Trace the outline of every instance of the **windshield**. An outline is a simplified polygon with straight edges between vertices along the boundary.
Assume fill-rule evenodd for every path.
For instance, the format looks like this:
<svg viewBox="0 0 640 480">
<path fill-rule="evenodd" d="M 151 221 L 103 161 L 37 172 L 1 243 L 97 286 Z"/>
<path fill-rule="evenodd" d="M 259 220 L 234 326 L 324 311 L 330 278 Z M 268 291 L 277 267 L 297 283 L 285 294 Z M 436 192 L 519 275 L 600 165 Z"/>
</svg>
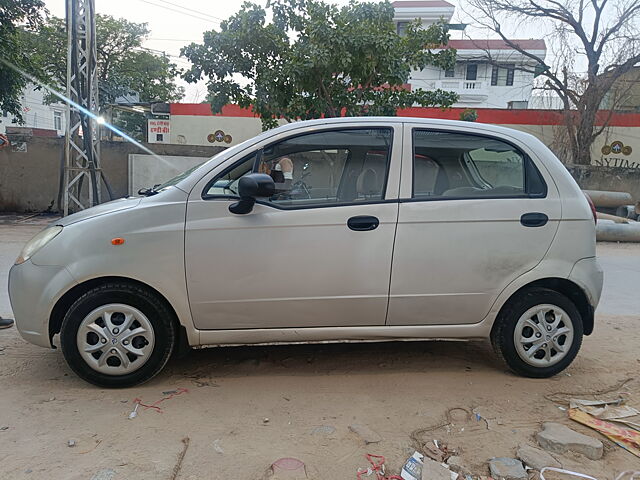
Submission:
<svg viewBox="0 0 640 480">
<path fill-rule="evenodd" d="M 202 162 L 188 169 L 162 184 L 158 186 L 153 188 L 153 190 L 158 191 L 164 188 L 169 187 L 175 185 L 182 180 L 188 177 L 189 175 L 206 162 Z"/>
<path fill-rule="evenodd" d="M 264 131 L 263 134 L 257 137 L 249 139 L 233 147 L 224 150 L 218 153 L 209 159 L 183 172 L 169 180 L 151 189 L 152 191 L 156 193 L 165 188 L 176 185 L 180 182 L 188 177 L 199 168 L 207 164 L 212 164 L 212 166 L 220 162 L 225 158 L 245 149 L 250 145 L 254 143 L 263 136 L 265 135 Z"/>
</svg>

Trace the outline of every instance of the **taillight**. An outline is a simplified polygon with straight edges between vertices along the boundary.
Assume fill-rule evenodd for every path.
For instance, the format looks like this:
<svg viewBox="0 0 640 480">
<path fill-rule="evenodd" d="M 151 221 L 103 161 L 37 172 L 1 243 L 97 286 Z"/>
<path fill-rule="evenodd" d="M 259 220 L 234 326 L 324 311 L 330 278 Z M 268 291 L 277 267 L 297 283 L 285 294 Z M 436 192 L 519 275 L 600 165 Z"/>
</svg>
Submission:
<svg viewBox="0 0 640 480">
<path fill-rule="evenodd" d="M 594 219 L 594 223 L 598 224 L 597 223 L 597 214 L 595 206 L 592 200 L 589 195 L 583 192 L 589 204 Z"/>
</svg>

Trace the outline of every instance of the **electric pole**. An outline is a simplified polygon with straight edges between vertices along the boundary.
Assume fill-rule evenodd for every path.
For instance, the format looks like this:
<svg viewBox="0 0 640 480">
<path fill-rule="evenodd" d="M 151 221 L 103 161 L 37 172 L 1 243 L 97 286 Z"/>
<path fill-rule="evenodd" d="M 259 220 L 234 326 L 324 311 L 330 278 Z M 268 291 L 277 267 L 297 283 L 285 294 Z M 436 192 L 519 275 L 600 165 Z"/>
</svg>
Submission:
<svg viewBox="0 0 640 480">
<path fill-rule="evenodd" d="M 67 103 L 65 134 L 64 192 L 63 201 L 64 215 L 99 204 L 101 199 L 100 184 L 102 173 L 100 167 L 100 137 L 98 117 L 99 113 L 95 15 L 95 0 L 66 0 L 66 18 L 68 39 L 67 60 L 67 97 L 72 101 Z M 86 184 L 86 193 L 82 190 Z"/>
</svg>

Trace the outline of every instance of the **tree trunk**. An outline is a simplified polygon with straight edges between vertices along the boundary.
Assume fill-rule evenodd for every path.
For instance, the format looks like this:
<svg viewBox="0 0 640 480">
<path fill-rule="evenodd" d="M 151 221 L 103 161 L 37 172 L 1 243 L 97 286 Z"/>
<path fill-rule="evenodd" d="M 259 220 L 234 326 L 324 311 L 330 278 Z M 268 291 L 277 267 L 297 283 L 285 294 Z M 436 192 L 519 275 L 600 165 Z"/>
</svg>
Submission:
<svg viewBox="0 0 640 480">
<path fill-rule="evenodd" d="M 579 116 L 577 129 L 575 130 L 576 142 L 574 153 L 573 164 L 586 165 L 591 164 L 591 148 L 594 141 L 594 131 L 595 111 L 579 111 L 576 112 Z"/>
<path fill-rule="evenodd" d="M 576 156 L 574 159 L 574 164 L 585 165 L 591 165 L 591 149 L 593 142 L 593 136 L 586 137 L 582 137 L 578 133 L 577 142 L 577 147 Z"/>
<path fill-rule="evenodd" d="M 591 164 L 591 149 L 597 135 L 595 134 L 596 126 L 595 127 L 597 113 L 603 96 L 595 81 L 585 90 L 582 96 L 575 112 L 577 122 L 577 127 L 575 131 L 575 139 L 576 147 L 573 153 L 573 164 L 586 165 Z"/>
</svg>

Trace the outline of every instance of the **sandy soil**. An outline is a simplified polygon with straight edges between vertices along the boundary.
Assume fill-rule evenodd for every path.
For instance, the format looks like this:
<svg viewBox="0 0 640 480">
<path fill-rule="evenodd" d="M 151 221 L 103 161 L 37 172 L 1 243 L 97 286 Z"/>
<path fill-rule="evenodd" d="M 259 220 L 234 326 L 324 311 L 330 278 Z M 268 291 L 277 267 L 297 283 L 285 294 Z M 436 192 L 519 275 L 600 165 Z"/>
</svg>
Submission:
<svg viewBox="0 0 640 480">
<path fill-rule="evenodd" d="M 566 372 L 550 380 L 533 380 L 516 377 L 495 360 L 490 347 L 486 343 L 428 342 L 230 348 L 199 350 L 180 360 L 173 360 L 165 371 L 146 385 L 126 390 L 102 390 L 82 382 L 68 369 L 59 351 L 47 350 L 25 343 L 14 329 L 0 331 L 0 427 L 9 427 L 0 431 L 0 479 L 89 479 L 102 469 L 113 469 L 115 479 L 171 479 L 186 436 L 190 441 L 177 479 L 261 479 L 269 464 L 281 457 L 296 457 L 306 464 L 309 479 L 356 479 L 356 468 L 367 466 L 364 453 L 385 455 L 390 472 L 395 474 L 413 449 L 410 434 L 416 429 L 434 427 L 424 439 L 438 439 L 459 450 L 466 467 L 475 475 L 488 475 L 487 459 L 496 456 L 513 456 L 518 444 L 535 444 L 534 436 L 543 421 L 556 421 L 605 441 L 605 457 L 597 462 L 572 454 L 559 457 L 565 468 L 612 480 L 619 471 L 640 468 L 640 459 L 571 420 L 548 395 L 566 391 L 580 395 L 611 388 L 631 378 L 619 391 L 629 392 L 629 404 L 640 409 L 640 337 L 639 314 L 611 315 L 606 310 L 598 315 L 595 334 L 586 338 L 580 356 Z M 37 227 L 0 227 L 0 315 L 10 314 L 5 292 L 6 272 L 23 243 Z M 347 428 L 352 423 L 365 424 L 382 436 L 382 442 L 367 446 Z M 640 247 L 606 245 L 599 248 L 606 258 L 625 255 L 635 263 L 640 260 Z M 136 397 L 150 405 L 180 387 L 189 390 L 158 404 L 162 411 L 140 408 L 137 418 L 128 419 Z M 478 413 L 486 420 L 477 421 L 460 410 L 452 411 L 448 422 L 445 413 L 454 406 Z M 615 261 L 606 275 L 618 276 Z M 636 295 L 633 306 L 640 307 L 640 296 Z M 318 426 L 334 427 L 319 431 Z"/>
</svg>

